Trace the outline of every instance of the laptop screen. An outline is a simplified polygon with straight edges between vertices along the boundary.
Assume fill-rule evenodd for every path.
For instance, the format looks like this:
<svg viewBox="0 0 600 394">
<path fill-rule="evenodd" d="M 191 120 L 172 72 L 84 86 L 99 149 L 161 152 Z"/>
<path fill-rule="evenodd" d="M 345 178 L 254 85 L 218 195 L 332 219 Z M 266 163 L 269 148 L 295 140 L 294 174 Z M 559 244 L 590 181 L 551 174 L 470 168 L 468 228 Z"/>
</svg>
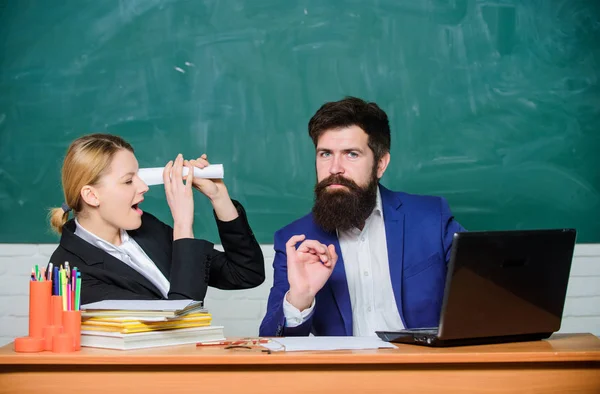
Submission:
<svg viewBox="0 0 600 394">
<path fill-rule="evenodd" d="M 575 229 L 542 230 L 475 232 L 455 233 L 451 258 L 449 263 L 438 336 L 442 339 L 454 339 L 541 333 L 551 333 L 559 330 L 564 306 L 576 236 Z"/>
</svg>

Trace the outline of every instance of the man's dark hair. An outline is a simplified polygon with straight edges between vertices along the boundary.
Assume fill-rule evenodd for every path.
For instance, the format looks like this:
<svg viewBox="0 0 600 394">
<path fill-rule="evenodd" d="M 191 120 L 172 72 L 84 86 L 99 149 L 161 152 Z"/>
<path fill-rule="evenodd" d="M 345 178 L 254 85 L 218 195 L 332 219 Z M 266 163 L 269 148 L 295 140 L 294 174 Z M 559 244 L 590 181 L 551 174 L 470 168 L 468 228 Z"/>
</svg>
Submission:
<svg viewBox="0 0 600 394">
<path fill-rule="evenodd" d="M 386 114 L 377 104 L 354 97 L 347 97 L 339 101 L 324 103 L 310 120 L 308 126 L 309 134 L 316 148 L 319 137 L 327 130 L 348 127 L 355 125 L 364 130 L 368 136 L 368 145 L 373 152 L 376 162 L 386 153 L 390 152 L 391 136 L 388 118 Z"/>
</svg>

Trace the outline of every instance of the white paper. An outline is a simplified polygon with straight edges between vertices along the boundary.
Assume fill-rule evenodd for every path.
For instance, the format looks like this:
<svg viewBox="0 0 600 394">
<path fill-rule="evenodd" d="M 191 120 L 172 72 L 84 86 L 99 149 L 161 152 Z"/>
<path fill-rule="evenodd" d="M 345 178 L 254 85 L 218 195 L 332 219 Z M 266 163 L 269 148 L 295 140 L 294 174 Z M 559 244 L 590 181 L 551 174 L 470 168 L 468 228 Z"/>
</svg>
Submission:
<svg viewBox="0 0 600 394">
<path fill-rule="evenodd" d="M 137 175 L 149 186 L 164 184 L 163 175 L 164 167 L 156 167 L 154 168 L 140 168 Z M 201 169 L 194 166 L 194 177 L 210 179 L 222 179 L 224 176 L 223 164 L 213 164 Z M 183 176 L 186 177 L 189 171 L 187 167 L 183 167 Z"/>
<path fill-rule="evenodd" d="M 192 302 L 192 300 L 106 300 L 87 304 L 81 306 L 81 310 L 115 310 L 138 311 L 173 311 L 182 310 Z"/>
<path fill-rule="evenodd" d="M 345 350 L 376 349 L 381 348 L 396 348 L 396 346 L 377 337 L 338 337 L 316 336 L 311 336 L 307 337 L 293 337 L 271 338 L 272 341 L 261 345 L 273 351 L 316 351 Z"/>
</svg>

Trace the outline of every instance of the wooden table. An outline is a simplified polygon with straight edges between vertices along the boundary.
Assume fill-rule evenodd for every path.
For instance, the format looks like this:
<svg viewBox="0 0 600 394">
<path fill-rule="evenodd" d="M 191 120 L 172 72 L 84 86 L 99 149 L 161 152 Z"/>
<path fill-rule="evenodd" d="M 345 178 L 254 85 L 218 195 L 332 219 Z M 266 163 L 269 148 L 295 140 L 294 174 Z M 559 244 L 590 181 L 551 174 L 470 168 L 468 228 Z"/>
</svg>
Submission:
<svg viewBox="0 0 600 394">
<path fill-rule="evenodd" d="M 256 349 L 224 349 L 220 347 L 202 348 L 192 345 L 129 351 L 121 351 L 85 348 L 74 354 L 56 354 L 48 352 L 33 354 L 14 353 L 12 344 L 0 348 L 0 393 L 117 393 L 121 392 L 174 394 L 179 393 L 304 393 L 327 392 L 336 394 L 402 392 L 419 393 L 423 392 L 492 393 L 502 392 L 537 393 L 600 393 L 600 339 L 590 334 L 563 334 L 544 341 L 440 349 L 398 344 L 398 349 L 349 351 L 266 353 Z"/>
</svg>

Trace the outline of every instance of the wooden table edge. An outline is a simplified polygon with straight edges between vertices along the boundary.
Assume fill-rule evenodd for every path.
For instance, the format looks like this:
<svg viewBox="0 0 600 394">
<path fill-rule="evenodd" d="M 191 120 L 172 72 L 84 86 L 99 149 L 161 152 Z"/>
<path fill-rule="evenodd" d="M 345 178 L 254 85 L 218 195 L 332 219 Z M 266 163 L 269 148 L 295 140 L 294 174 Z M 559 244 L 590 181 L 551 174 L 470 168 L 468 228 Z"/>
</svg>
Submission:
<svg viewBox="0 0 600 394">
<path fill-rule="evenodd" d="M 185 345 L 124 351 L 86 348 L 79 352 L 64 354 L 58 354 L 50 352 L 32 353 L 15 353 L 12 349 L 12 343 L 0 348 L 0 365 L 66 365 L 71 364 L 94 365 L 286 365 L 308 365 L 312 364 L 333 365 L 355 364 L 359 365 L 378 364 L 439 364 L 531 363 L 600 363 L 600 339 L 592 334 L 565 334 L 554 341 L 550 340 L 550 345 L 556 345 L 556 350 L 544 348 L 543 344 L 536 342 L 517 344 L 502 351 L 502 345 L 488 345 L 457 348 L 429 348 L 412 345 L 399 345 L 399 349 L 357 350 L 345 350 L 316 352 L 312 351 L 263 353 L 260 348 L 248 349 L 198 348 L 194 345 Z M 527 346 L 531 346 L 531 351 L 525 350 Z M 559 345 L 566 344 L 563 349 Z"/>
</svg>

